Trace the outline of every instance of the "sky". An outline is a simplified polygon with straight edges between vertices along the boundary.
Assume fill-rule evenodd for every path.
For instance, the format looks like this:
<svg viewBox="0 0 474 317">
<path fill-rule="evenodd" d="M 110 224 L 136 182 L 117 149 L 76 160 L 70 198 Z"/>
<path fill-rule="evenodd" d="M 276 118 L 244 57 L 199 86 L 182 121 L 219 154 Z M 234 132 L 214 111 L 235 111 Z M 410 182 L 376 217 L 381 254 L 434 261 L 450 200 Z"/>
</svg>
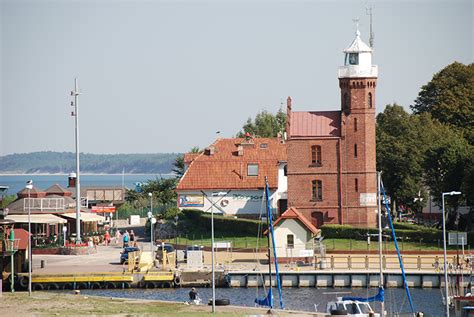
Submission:
<svg viewBox="0 0 474 317">
<path fill-rule="evenodd" d="M 232 137 L 240 130 L 247 119 L 264 110 L 276 113 L 290 95 L 293 100 L 293 111 L 340 110 L 340 103 L 337 70 L 343 63 L 343 49 L 353 41 L 355 29 L 354 19 L 359 18 L 361 36 L 368 44 L 369 22 L 365 7 L 372 5 L 375 38 L 373 61 L 380 68 L 375 102 L 380 113 L 386 105 L 395 102 L 409 109 L 420 89 L 437 72 L 454 61 L 473 63 L 473 1 L 454 0 L 384 1 L 272 1 L 268 0 L 172 1 L 0 0 L 0 155 L 38 151 L 74 151 L 74 119 L 71 115 L 70 92 L 74 86 L 74 78 L 78 77 L 81 93 L 79 101 L 80 151 L 90 153 L 136 153 L 185 152 L 194 146 L 204 147 L 213 142 L 219 130 L 221 137 Z"/>
</svg>

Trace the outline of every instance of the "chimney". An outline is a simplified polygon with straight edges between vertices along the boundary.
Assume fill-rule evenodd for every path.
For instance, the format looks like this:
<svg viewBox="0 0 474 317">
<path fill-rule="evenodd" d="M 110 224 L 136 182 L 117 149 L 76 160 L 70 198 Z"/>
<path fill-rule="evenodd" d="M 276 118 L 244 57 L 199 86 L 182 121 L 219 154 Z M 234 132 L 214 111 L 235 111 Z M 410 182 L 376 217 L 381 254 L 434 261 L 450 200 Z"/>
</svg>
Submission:
<svg viewBox="0 0 474 317">
<path fill-rule="evenodd" d="M 243 150 L 244 150 L 242 145 L 238 145 L 238 156 L 243 156 Z"/>
<path fill-rule="evenodd" d="M 288 96 L 287 99 L 287 110 L 286 127 L 286 134 L 285 139 L 289 138 L 290 136 L 290 128 L 291 120 L 292 104 L 292 100 L 290 96 Z"/>
<path fill-rule="evenodd" d="M 212 146 L 210 146 L 205 149 L 205 153 L 208 155 L 213 155 L 215 152 L 215 147 L 211 145 Z"/>
<path fill-rule="evenodd" d="M 76 173 L 70 173 L 68 177 L 68 188 L 75 188 L 76 186 Z"/>
</svg>

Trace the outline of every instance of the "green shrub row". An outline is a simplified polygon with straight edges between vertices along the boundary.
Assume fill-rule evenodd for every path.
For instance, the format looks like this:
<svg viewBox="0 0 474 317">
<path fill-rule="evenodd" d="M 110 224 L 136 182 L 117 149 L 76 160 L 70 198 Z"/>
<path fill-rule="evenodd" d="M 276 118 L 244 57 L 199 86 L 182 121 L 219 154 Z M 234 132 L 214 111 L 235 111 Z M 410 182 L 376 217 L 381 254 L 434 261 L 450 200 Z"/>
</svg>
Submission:
<svg viewBox="0 0 474 317">
<path fill-rule="evenodd" d="M 256 236 L 260 225 L 262 225 L 260 230 L 265 230 L 267 225 L 257 220 L 256 220 L 226 217 L 218 215 L 214 215 L 214 228 L 216 232 L 224 233 L 237 236 Z M 211 231 L 211 215 L 198 210 L 186 209 L 182 211 L 180 219 L 185 221 L 192 227 L 202 231 Z"/>
<path fill-rule="evenodd" d="M 442 230 L 415 225 L 408 224 L 398 225 L 394 225 L 397 239 L 402 239 L 414 241 L 435 242 L 443 239 Z M 377 234 L 379 229 L 373 228 L 358 228 L 347 225 L 335 225 L 330 224 L 321 226 L 321 235 L 325 238 L 340 239 L 367 240 L 367 234 Z M 470 245 L 474 245 L 474 232 L 468 232 L 468 242 Z M 390 229 L 384 229 L 384 234 L 392 235 Z"/>
</svg>

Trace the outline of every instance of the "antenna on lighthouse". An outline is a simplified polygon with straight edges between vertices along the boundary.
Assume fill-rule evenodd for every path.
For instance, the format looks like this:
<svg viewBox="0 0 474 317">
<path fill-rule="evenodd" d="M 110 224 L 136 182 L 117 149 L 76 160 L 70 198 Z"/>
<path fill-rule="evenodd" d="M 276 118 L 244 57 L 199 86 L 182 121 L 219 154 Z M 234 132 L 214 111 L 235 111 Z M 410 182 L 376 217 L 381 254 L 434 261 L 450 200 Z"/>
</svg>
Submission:
<svg viewBox="0 0 474 317">
<path fill-rule="evenodd" d="M 372 18 L 372 6 L 369 7 L 366 7 L 366 14 L 369 15 L 370 23 L 370 33 L 369 44 L 372 49 L 374 46 L 374 36 Z"/>
</svg>

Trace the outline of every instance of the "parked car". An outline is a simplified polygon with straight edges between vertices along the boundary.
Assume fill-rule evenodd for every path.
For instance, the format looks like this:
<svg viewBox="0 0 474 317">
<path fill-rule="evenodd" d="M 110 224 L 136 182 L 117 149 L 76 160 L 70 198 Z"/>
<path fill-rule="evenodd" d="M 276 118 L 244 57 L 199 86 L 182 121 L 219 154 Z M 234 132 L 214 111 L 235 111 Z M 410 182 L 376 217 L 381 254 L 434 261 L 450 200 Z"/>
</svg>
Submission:
<svg viewBox="0 0 474 317">
<path fill-rule="evenodd" d="M 158 244 L 155 249 L 156 253 L 155 259 L 161 260 L 162 258 L 162 253 L 163 249 L 168 253 L 174 252 L 175 250 L 173 246 L 173 245 L 164 243 L 166 244 Z"/>
<path fill-rule="evenodd" d="M 128 262 L 129 254 L 131 252 L 141 251 L 140 250 L 138 247 L 125 247 L 121 253 L 120 259 L 120 263 L 123 264 L 127 262 Z"/>
<path fill-rule="evenodd" d="M 187 246 L 185 251 L 184 252 L 184 258 L 187 259 L 187 252 L 190 251 L 202 251 L 204 247 L 202 246 L 194 245 L 192 246 Z"/>
</svg>

